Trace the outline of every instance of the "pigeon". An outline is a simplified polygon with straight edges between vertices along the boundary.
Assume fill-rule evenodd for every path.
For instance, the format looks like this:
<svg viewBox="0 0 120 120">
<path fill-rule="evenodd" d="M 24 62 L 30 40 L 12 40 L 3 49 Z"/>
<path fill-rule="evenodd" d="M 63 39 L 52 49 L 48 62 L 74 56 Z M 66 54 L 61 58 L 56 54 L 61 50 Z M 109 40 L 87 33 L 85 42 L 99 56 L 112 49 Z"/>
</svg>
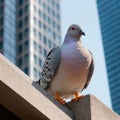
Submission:
<svg viewBox="0 0 120 120">
<path fill-rule="evenodd" d="M 44 64 L 42 70 L 40 79 L 37 82 L 40 86 L 54 96 L 56 100 L 60 102 L 61 104 L 65 104 L 66 103 L 64 99 L 66 99 L 72 96 L 74 96 L 74 99 L 77 100 L 82 97 L 79 93 L 81 93 L 88 85 L 91 79 L 94 69 L 94 62 L 93 57 L 91 52 L 84 47 L 81 41 L 81 36 L 86 34 L 82 31 L 82 30 L 80 26 L 76 24 L 72 24 L 68 29 L 64 39 L 64 41 L 62 45 L 55 47 L 49 52 L 47 56 Z"/>
</svg>

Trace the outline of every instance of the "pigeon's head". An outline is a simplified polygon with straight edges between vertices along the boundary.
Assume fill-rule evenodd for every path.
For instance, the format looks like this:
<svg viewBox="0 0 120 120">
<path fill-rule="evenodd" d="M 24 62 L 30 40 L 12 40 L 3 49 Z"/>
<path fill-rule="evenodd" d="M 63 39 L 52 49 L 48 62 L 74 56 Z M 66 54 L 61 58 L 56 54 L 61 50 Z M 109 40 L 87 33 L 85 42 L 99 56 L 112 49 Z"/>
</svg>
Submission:
<svg viewBox="0 0 120 120">
<path fill-rule="evenodd" d="M 68 28 L 68 30 L 66 36 L 74 39 L 79 40 L 82 35 L 85 35 L 85 33 L 84 33 L 79 25 L 74 24 L 72 25 Z"/>
</svg>

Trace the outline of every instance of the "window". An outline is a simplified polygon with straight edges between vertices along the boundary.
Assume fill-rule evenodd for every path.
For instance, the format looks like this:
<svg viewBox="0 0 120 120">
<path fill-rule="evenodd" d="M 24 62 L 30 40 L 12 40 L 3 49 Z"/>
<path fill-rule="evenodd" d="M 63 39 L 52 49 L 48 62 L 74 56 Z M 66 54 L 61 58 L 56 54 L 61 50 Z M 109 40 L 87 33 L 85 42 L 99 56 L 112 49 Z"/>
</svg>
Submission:
<svg viewBox="0 0 120 120">
<path fill-rule="evenodd" d="M 0 18 L 0 25 L 3 25 L 3 18 Z"/>
<path fill-rule="evenodd" d="M 0 49 L 2 49 L 3 45 L 2 41 L 1 43 L 0 41 Z"/>
<path fill-rule="evenodd" d="M 38 23 L 40 29 L 42 26 L 40 19 Z"/>
<path fill-rule="evenodd" d="M 56 11 L 52 10 L 52 14 L 55 18 L 55 12 Z"/>
<path fill-rule="evenodd" d="M 34 55 L 34 63 L 38 64 L 37 63 L 37 57 L 38 56 Z"/>
<path fill-rule="evenodd" d="M 40 41 L 41 39 L 42 41 L 42 36 L 40 32 L 39 32 L 38 36 Z"/>
<path fill-rule="evenodd" d="M 59 4 L 57 4 L 57 8 L 59 11 L 60 7 Z"/>
<path fill-rule="evenodd" d="M 48 56 L 47 55 L 47 51 L 48 50 L 44 49 L 44 57 Z"/>
<path fill-rule="evenodd" d="M 49 4 L 51 1 L 51 0 L 47 0 Z"/>
<path fill-rule="evenodd" d="M 21 17 L 23 14 L 23 10 L 21 8 L 19 11 L 19 16 Z"/>
<path fill-rule="evenodd" d="M 50 40 L 49 40 L 48 44 L 49 42 L 49 48 L 52 48 L 52 44 Z"/>
<path fill-rule="evenodd" d="M 57 25 L 57 30 L 60 31 L 60 27 L 61 26 Z"/>
<path fill-rule="evenodd" d="M 27 40 L 24 45 L 24 49 L 27 50 L 28 50 L 28 40 Z"/>
<path fill-rule="evenodd" d="M 42 49 L 40 45 L 38 46 L 39 52 L 40 53 L 42 53 Z"/>
<path fill-rule="evenodd" d="M 47 42 L 47 40 L 45 36 L 44 36 L 43 40 L 44 38 L 44 44 L 48 43 Z"/>
<path fill-rule="evenodd" d="M 34 6 L 34 11 L 36 14 L 37 11 L 36 6 Z"/>
<path fill-rule="evenodd" d="M 41 72 L 39 72 L 39 77 L 41 77 Z"/>
<path fill-rule="evenodd" d="M 18 50 L 18 54 L 21 54 L 23 50 L 23 46 L 21 45 L 19 45 Z"/>
<path fill-rule="evenodd" d="M 43 1 L 43 7 L 45 11 L 46 9 L 46 5 Z"/>
<path fill-rule="evenodd" d="M 21 41 L 23 37 L 23 35 L 21 31 L 18 35 L 18 40 Z"/>
<path fill-rule="evenodd" d="M 18 66 L 22 66 L 23 62 L 22 58 L 19 58 L 18 61 Z"/>
<path fill-rule="evenodd" d="M 3 35 L 3 29 L 0 29 L 0 37 L 4 36 Z"/>
<path fill-rule="evenodd" d="M 52 0 L 52 4 L 54 7 L 55 3 L 54 0 Z"/>
<path fill-rule="evenodd" d="M 46 22 L 46 15 L 47 14 L 43 13 L 43 17 Z"/>
<path fill-rule="evenodd" d="M 39 9 L 38 13 L 40 17 L 41 15 L 41 11 Z"/>
<path fill-rule="evenodd" d="M 39 59 L 39 66 L 42 67 L 42 61 L 43 60 Z"/>
<path fill-rule="evenodd" d="M 26 67 L 25 66 L 24 71 L 27 75 L 29 74 L 29 70 L 28 67 Z"/>
<path fill-rule="evenodd" d="M 0 0 L 0 5 L 3 1 L 5 0 Z"/>
<path fill-rule="evenodd" d="M 18 28 L 22 28 L 23 24 L 22 20 L 20 20 L 18 24 Z"/>
<path fill-rule="evenodd" d="M 19 0 L 18 4 L 21 5 L 23 4 L 23 0 Z"/>
<path fill-rule="evenodd" d="M 34 36 L 37 37 L 37 32 L 35 28 L 34 29 Z"/>
<path fill-rule="evenodd" d="M 49 24 L 51 24 L 51 20 L 49 16 L 47 19 Z"/>
<path fill-rule="evenodd" d="M 53 33 L 53 37 L 54 41 L 56 39 L 56 35 L 54 31 Z"/>
<path fill-rule="evenodd" d="M 48 5 L 47 10 L 49 14 L 50 12 L 50 7 Z"/>
<path fill-rule="evenodd" d="M 55 21 L 52 21 L 52 24 L 55 29 Z"/>
<path fill-rule="evenodd" d="M 48 28 L 48 34 L 50 37 L 52 33 L 50 28 Z"/>
<path fill-rule="evenodd" d="M 36 21 L 36 17 L 33 18 L 35 25 L 37 22 Z"/>
<path fill-rule="evenodd" d="M 34 48 L 35 51 L 37 49 L 37 45 L 35 41 L 33 42 Z"/>
<path fill-rule="evenodd" d="M 35 78 L 36 76 L 37 78 L 37 69 L 35 67 L 33 71 L 34 73 L 33 72 Z"/>
<path fill-rule="evenodd" d="M 46 27 L 45 23 L 43 26 L 45 32 L 47 30 Z"/>
<path fill-rule="evenodd" d="M 24 12 L 28 12 L 28 5 L 26 5 L 24 10 L 26 11 Z"/>
<path fill-rule="evenodd" d="M 39 4 L 40 6 L 41 4 L 41 0 L 38 0 Z"/>
<path fill-rule="evenodd" d="M 27 27 L 24 31 L 24 37 L 28 37 L 29 31 L 29 29 Z"/>
<path fill-rule="evenodd" d="M 24 63 L 28 63 L 28 55 L 27 53 L 24 57 Z"/>
<path fill-rule="evenodd" d="M 28 23 L 28 16 L 26 16 L 24 20 L 25 25 L 29 24 Z"/>
<path fill-rule="evenodd" d="M 57 19 L 60 20 L 60 17 L 58 13 L 57 15 Z"/>
<path fill-rule="evenodd" d="M 3 14 L 3 6 L 1 6 L 0 9 L 0 14 Z"/>
</svg>

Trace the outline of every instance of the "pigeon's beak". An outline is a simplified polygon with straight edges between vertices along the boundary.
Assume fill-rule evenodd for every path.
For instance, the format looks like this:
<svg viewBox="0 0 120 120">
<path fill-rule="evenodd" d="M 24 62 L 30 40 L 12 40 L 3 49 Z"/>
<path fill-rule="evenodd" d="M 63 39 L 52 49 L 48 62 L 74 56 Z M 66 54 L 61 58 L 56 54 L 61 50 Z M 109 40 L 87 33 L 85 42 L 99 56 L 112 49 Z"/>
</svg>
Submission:
<svg viewBox="0 0 120 120">
<path fill-rule="evenodd" d="M 79 32 L 80 35 L 84 35 L 85 37 L 85 33 L 81 30 Z"/>
<path fill-rule="evenodd" d="M 82 34 L 83 35 L 85 36 L 85 33 L 83 31 Z"/>
</svg>

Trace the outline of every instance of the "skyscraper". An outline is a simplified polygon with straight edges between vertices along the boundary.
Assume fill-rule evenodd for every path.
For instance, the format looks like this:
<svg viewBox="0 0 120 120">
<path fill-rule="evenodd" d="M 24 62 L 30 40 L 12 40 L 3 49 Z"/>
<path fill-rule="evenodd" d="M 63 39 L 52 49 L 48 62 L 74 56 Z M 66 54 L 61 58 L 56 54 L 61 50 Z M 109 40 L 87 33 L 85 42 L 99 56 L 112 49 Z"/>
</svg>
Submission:
<svg viewBox="0 0 120 120">
<path fill-rule="evenodd" d="M 59 0 L 18 0 L 17 3 L 17 27 L 17 65 L 24 71 L 28 74 L 29 74 L 31 78 L 35 78 L 39 77 L 43 63 L 48 52 L 51 48 L 59 44 L 60 44 L 61 40 L 60 23 L 60 9 Z"/>
<path fill-rule="evenodd" d="M 39 78 L 44 61 L 47 54 L 49 50 L 53 48 L 55 46 L 60 44 L 61 42 L 61 28 L 60 23 L 61 25 L 60 14 L 60 0 L 0 0 L 1 1 L 0 8 L 1 8 L 2 3 L 10 2 L 7 4 L 10 6 L 9 9 L 9 20 L 13 22 L 8 25 L 12 30 L 13 29 L 15 29 L 13 34 L 11 29 L 9 32 L 8 32 L 12 37 L 12 34 L 17 35 L 11 40 L 14 41 L 14 49 L 13 46 L 8 45 L 9 49 L 8 52 L 12 53 L 11 52 L 13 48 L 14 56 L 14 63 L 16 63 L 16 65 L 33 79 Z M 3 37 L 2 41 L 0 38 L 0 44 L 1 42 L 0 48 L 1 52 L 5 55 L 4 51 L 4 47 L 5 49 L 8 47 L 4 46 L 5 40 Z M 2 32 L 0 28 L 0 34 L 2 37 L 2 33 L 6 28 L 7 30 L 6 26 L 1 26 L 3 31 Z M 0 13 L 0 18 L 3 14 L 4 17 L 4 12 L 3 11 L 1 15 Z M 13 21 L 11 17 L 12 15 L 14 16 L 14 20 Z M 15 3 L 14 4 L 10 1 L 14 1 Z M 6 9 L 7 6 L 2 6 Z M 12 10 L 10 8 L 11 7 L 13 9 L 14 7 L 14 11 Z M 7 37 L 8 36 L 4 34 L 3 36 Z M 11 54 L 10 57 L 9 59 L 11 59 Z M 3 22 L 5 21 L 3 18 Z M 2 25 L 1 21 L 0 22 Z"/>
<path fill-rule="evenodd" d="M 10 0 L 12 1 L 6 0 L 0 0 L 0 52 L 4 54 L 4 56 L 5 56 L 11 61 L 15 64 L 16 62 L 16 50 L 15 52 L 16 44 L 16 0 Z"/>
<path fill-rule="evenodd" d="M 102 39 L 104 50 L 105 57 L 107 70 L 109 84 L 111 97 L 112 104 L 113 110 L 120 114 L 120 1 L 118 0 L 97 0 L 97 4 L 99 16 L 101 29 Z"/>
</svg>

